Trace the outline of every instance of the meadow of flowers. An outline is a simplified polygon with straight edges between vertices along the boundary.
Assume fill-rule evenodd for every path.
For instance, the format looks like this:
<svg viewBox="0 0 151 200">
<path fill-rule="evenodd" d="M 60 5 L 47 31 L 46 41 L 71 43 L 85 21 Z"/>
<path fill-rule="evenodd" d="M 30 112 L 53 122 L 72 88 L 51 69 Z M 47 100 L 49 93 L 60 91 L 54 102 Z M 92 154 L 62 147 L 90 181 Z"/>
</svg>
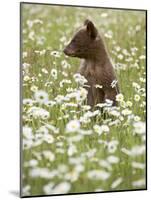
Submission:
<svg viewBox="0 0 151 200">
<path fill-rule="evenodd" d="M 146 133 L 146 55 L 145 43 L 146 37 L 145 11 L 136 11 L 120 10 L 64 7 L 43 5 L 22 4 L 22 93 L 23 97 L 22 106 L 22 160 L 22 196 L 58 194 L 124 190 L 146 189 L 146 143 L 145 139 Z M 87 84 L 87 80 L 79 74 L 77 72 L 80 63 L 79 59 L 66 57 L 62 52 L 64 48 L 77 28 L 82 25 L 84 20 L 88 18 L 92 20 L 103 34 L 113 62 L 117 75 L 121 93 L 117 96 L 118 106 L 114 108 L 109 100 L 102 104 L 97 104 L 93 110 L 86 103 L 87 91 L 82 87 Z M 102 87 L 97 84 L 96 87 Z"/>
</svg>

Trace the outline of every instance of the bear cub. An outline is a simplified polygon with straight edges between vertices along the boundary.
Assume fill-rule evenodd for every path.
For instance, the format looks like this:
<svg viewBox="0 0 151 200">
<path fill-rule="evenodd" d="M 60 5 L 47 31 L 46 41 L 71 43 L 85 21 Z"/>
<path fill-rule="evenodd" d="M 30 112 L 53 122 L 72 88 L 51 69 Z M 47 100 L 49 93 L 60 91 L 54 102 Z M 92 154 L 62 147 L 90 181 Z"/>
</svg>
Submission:
<svg viewBox="0 0 151 200">
<path fill-rule="evenodd" d="M 101 36 L 92 21 L 91 21 L 87 19 L 84 23 L 84 26 L 77 31 L 73 37 L 70 43 L 68 44 L 64 50 L 64 53 L 69 56 L 81 58 L 81 65 L 79 71 L 79 73 L 85 77 L 87 79 L 88 83 L 87 83 L 89 87 L 85 89 L 89 90 L 88 91 L 87 100 L 88 105 L 92 106 L 93 107 L 98 103 L 103 103 L 108 99 L 112 101 L 113 102 L 112 106 L 116 106 L 117 102 L 116 101 L 116 96 L 119 92 L 119 89 L 116 76 L 112 65 L 109 56 L 104 42 Z M 100 85 L 99 87 L 96 85 Z"/>
</svg>

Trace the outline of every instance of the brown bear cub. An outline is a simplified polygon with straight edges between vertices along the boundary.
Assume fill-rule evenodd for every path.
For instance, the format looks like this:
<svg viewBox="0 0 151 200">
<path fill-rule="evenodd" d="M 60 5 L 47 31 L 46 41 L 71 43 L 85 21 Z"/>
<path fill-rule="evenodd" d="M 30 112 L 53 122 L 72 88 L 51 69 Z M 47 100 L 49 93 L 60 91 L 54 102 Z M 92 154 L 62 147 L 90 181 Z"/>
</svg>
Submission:
<svg viewBox="0 0 151 200">
<path fill-rule="evenodd" d="M 79 73 L 85 77 L 87 79 L 89 88 L 88 86 L 87 91 L 88 89 L 87 103 L 92 107 L 98 103 L 104 103 L 106 99 L 108 99 L 112 101 L 114 107 L 116 104 L 116 96 L 119 92 L 119 90 L 115 73 L 112 65 L 106 48 L 102 38 L 99 34 L 96 28 L 93 23 L 89 20 L 86 20 L 83 27 L 74 35 L 72 40 L 71 41 L 64 50 L 64 53 L 69 56 L 81 58 L 82 59 L 81 66 L 79 70 Z M 102 87 L 97 87 L 97 85 L 99 85 Z"/>
</svg>

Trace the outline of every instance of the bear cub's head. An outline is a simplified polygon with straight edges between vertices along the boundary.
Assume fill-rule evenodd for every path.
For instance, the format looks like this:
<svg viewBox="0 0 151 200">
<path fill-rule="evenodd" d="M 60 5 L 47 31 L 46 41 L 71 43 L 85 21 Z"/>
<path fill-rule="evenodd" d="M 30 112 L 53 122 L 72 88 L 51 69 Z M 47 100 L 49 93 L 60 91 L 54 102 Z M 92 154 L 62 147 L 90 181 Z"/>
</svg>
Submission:
<svg viewBox="0 0 151 200">
<path fill-rule="evenodd" d="M 85 20 L 84 25 L 80 30 L 76 32 L 69 44 L 65 47 L 64 52 L 66 55 L 74 57 L 84 58 L 88 58 L 92 57 L 95 53 L 96 49 L 97 51 L 98 41 L 99 37 L 98 32 L 92 21 L 88 20 Z"/>
</svg>

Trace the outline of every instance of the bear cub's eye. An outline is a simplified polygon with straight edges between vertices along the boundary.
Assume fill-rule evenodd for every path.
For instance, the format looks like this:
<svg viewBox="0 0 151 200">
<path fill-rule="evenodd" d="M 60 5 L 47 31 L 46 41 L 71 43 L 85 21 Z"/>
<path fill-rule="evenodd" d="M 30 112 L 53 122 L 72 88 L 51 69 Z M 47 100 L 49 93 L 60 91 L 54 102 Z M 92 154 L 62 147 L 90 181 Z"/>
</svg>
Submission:
<svg viewBox="0 0 151 200">
<path fill-rule="evenodd" d="M 78 41 L 75 37 L 72 41 L 72 43 L 74 43 L 78 42 Z"/>
</svg>

